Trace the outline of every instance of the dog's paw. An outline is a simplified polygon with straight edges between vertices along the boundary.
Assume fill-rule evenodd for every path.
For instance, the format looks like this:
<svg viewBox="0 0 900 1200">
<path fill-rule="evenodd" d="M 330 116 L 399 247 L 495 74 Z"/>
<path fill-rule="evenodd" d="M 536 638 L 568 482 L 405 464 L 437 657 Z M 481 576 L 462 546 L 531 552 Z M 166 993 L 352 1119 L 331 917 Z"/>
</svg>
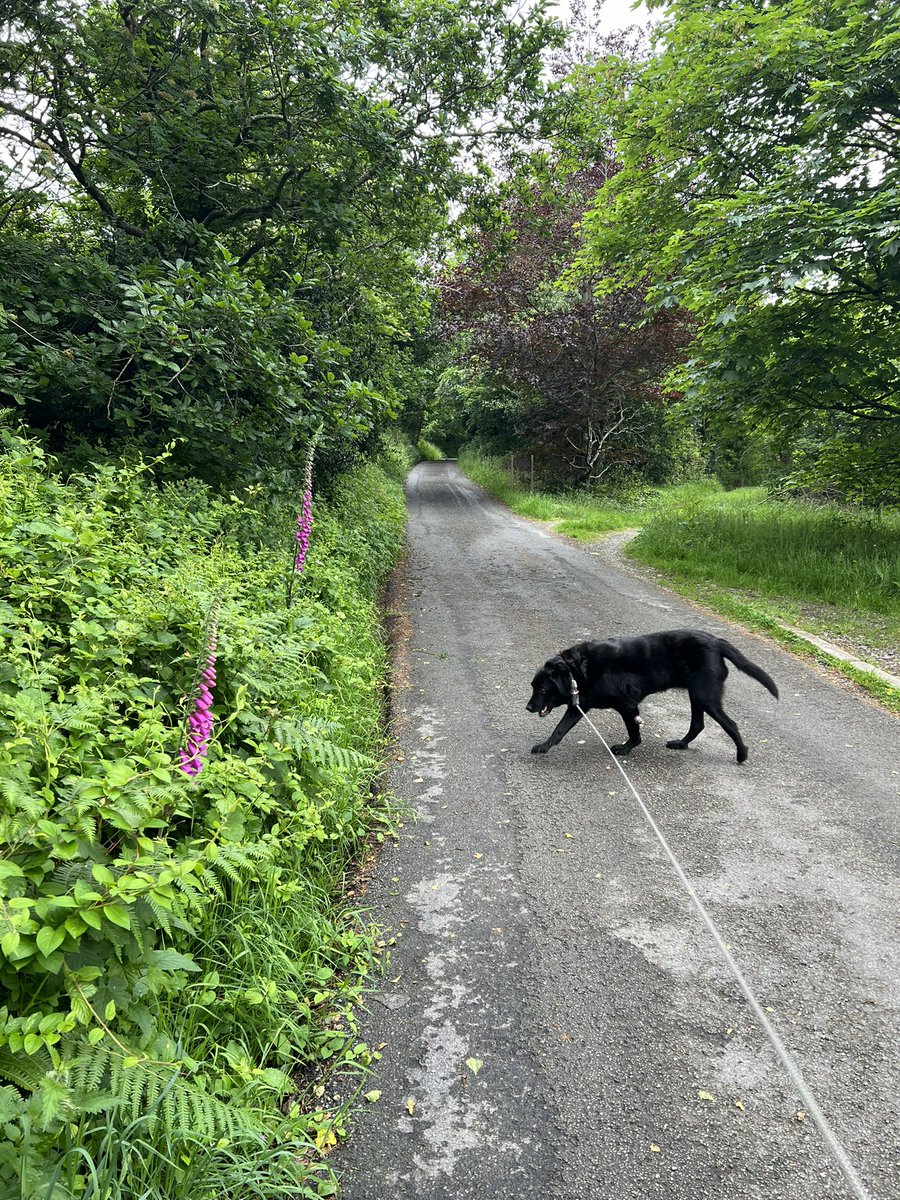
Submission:
<svg viewBox="0 0 900 1200">
<path fill-rule="evenodd" d="M 630 744 L 618 744 L 610 746 L 611 752 L 618 756 L 624 757 L 629 755 L 634 746 Z"/>
<path fill-rule="evenodd" d="M 746 747 L 742 747 L 737 750 L 736 758 L 738 763 L 742 763 L 747 760 L 748 755 L 748 751 Z"/>
<path fill-rule="evenodd" d="M 667 749 L 668 748 L 680 750 L 687 749 L 690 744 L 683 740 L 671 740 L 666 742 Z"/>
<path fill-rule="evenodd" d="M 532 747 L 531 752 L 533 754 L 546 754 L 550 747 L 549 744 L 545 742 L 536 745 Z"/>
</svg>

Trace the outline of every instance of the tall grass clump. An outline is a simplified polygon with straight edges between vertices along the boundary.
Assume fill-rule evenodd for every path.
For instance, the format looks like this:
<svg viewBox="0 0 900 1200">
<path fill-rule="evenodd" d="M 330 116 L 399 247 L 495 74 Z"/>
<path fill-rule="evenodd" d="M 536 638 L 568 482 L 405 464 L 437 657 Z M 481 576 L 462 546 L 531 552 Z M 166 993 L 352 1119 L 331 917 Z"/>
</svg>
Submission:
<svg viewBox="0 0 900 1200">
<path fill-rule="evenodd" d="M 742 504 L 689 504 L 656 513 L 628 549 L 630 553 L 650 564 L 687 578 L 710 580 L 722 585 L 895 616 L 900 615 L 900 513 L 846 508 L 793 501 L 768 500 L 752 494 Z"/>
<path fill-rule="evenodd" d="M 104 1200 L 333 1195 L 335 1186 L 321 1157 L 341 1132 L 340 1114 L 325 1103 L 325 1081 L 332 1064 L 354 1062 L 364 1072 L 373 1055 L 355 1036 L 351 1007 L 375 955 L 373 931 L 341 898 L 356 855 L 383 815 L 371 797 L 379 772 L 385 655 L 376 608 L 377 587 L 402 546 L 404 509 L 400 485 L 375 464 L 353 471 L 316 503 L 315 525 L 290 609 L 284 599 L 304 481 L 282 495 L 256 489 L 221 497 L 196 480 L 159 485 L 150 464 L 113 464 L 64 479 L 36 443 L 0 429 L 0 619 L 5 649 L 0 688 L 0 1194 L 47 1200 Z M 189 718 L 197 740 L 197 772 L 181 769 Z"/>
</svg>

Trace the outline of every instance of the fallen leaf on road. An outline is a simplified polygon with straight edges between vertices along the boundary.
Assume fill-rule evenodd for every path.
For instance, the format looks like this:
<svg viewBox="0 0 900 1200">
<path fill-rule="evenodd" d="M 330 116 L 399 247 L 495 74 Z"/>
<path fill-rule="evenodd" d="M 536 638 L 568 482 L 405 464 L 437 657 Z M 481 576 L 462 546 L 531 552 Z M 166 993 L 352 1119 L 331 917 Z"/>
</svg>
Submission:
<svg viewBox="0 0 900 1200">
<path fill-rule="evenodd" d="M 374 1089 L 365 1094 L 365 1099 L 370 1103 L 376 1103 L 382 1094 L 380 1090 Z"/>
<path fill-rule="evenodd" d="M 479 860 L 483 858 L 483 854 L 481 853 L 474 853 L 473 857 L 477 860 Z"/>
<path fill-rule="evenodd" d="M 483 1065 L 483 1061 L 474 1057 L 466 1059 L 466 1066 L 469 1068 L 473 1075 L 477 1075 L 477 1074 Z"/>
<path fill-rule="evenodd" d="M 799 1122 L 805 1121 L 807 1113 L 803 1110 L 798 1110 L 795 1115 L 795 1119 Z"/>
<path fill-rule="evenodd" d="M 745 1106 L 741 1100 L 734 1100 L 734 1106 L 742 1111 L 745 1111 Z"/>
<path fill-rule="evenodd" d="M 660 1146 L 651 1142 L 650 1149 L 652 1153 L 660 1153 Z"/>
<path fill-rule="evenodd" d="M 416 1100 L 413 1098 L 409 1098 L 406 1102 L 405 1108 L 411 1117 L 414 1113 L 416 1105 Z"/>
<path fill-rule="evenodd" d="M 698 1090 L 698 1098 L 703 1101 L 715 1103 L 715 1096 L 706 1091 L 702 1090 Z"/>
</svg>

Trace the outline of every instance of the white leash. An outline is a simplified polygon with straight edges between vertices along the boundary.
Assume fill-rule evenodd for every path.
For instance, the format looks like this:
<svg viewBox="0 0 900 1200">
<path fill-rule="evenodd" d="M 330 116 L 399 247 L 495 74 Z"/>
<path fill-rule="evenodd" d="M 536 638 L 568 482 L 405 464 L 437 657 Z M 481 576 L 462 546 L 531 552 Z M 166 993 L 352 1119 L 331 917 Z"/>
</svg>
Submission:
<svg viewBox="0 0 900 1200">
<path fill-rule="evenodd" d="M 750 986 L 713 921 L 644 802 L 627 775 L 618 758 L 612 751 L 600 732 L 580 706 L 578 688 L 572 676 L 572 703 L 586 721 L 612 758 L 671 864 L 702 918 L 741 989 L 750 1007 L 766 1034 L 819 1130 L 824 1142 L 841 1171 L 857 1200 L 872 1200 L 844 1148 L 805 1082 L 800 1071 Z"/>
</svg>

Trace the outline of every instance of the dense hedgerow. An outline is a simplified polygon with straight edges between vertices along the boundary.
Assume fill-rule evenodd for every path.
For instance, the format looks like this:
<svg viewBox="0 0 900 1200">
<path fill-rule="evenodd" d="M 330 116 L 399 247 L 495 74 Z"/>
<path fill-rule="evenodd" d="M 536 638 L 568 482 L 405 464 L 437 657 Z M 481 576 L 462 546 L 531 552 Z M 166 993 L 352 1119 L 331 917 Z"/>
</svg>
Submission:
<svg viewBox="0 0 900 1200">
<path fill-rule="evenodd" d="M 343 480 L 317 508 L 309 556 L 286 609 L 285 583 L 294 558 L 298 497 L 249 492 L 221 497 L 194 481 L 157 485 L 151 465 L 109 465 L 63 480 L 36 444 L 5 432 L 0 459 L 0 619 L 5 651 L 0 673 L 0 1041 L 1 1193 L 25 1197 L 328 1195 L 333 1185 L 314 1165 L 315 1149 L 333 1142 L 333 1115 L 299 1099 L 298 1066 L 369 1055 L 364 1046 L 354 1048 L 347 1009 L 372 956 L 372 938 L 337 902 L 349 861 L 373 822 L 369 792 L 378 771 L 384 654 L 375 607 L 375 590 L 403 543 L 403 493 L 378 465 L 365 466 Z M 187 705 L 213 604 L 218 627 L 214 735 L 202 774 L 192 780 L 177 766 Z"/>
</svg>

